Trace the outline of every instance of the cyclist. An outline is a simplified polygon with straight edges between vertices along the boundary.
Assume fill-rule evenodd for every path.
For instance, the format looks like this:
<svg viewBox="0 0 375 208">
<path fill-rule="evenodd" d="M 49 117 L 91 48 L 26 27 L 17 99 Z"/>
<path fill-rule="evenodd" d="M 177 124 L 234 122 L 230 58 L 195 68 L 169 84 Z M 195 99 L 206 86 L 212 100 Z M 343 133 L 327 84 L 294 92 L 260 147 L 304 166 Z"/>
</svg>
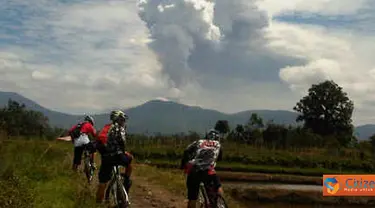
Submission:
<svg viewBox="0 0 375 208">
<path fill-rule="evenodd" d="M 94 169 L 96 169 L 96 166 L 94 162 L 94 155 L 95 151 L 91 148 L 92 146 L 88 135 L 90 134 L 94 137 L 96 137 L 96 131 L 94 127 L 94 121 L 93 117 L 88 115 L 89 116 L 85 116 L 84 121 L 77 124 L 72 127 L 68 132 L 72 139 L 72 141 L 74 145 L 74 152 L 73 165 L 72 170 L 76 171 L 81 163 L 82 155 L 85 148 L 89 148 L 90 156 L 90 160 L 93 165 Z"/>
<path fill-rule="evenodd" d="M 112 176 L 112 170 L 114 165 L 120 165 L 126 167 L 125 173 L 120 173 L 124 178 L 124 187 L 129 194 L 129 190 L 131 185 L 130 175 L 131 177 L 132 168 L 131 163 L 134 157 L 129 153 L 125 151 L 126 135 L 126 121 L 128 120 L 128 116 L 123 112 L 119 110 L 111 111 L 110 117 L 111 123 L 105 125 L 99 134 L 97 142 L 97 148 L 101 156 L 101 166 L 98 173 L 99 179 L 99 184 L 96 195 L 96 199 L 97 203 L 102 203 L 104 199 L 106 187 L 108 182 Z"/>
<path fill-rule="evenodd" d="M 188 194 L 188 208 L 196 208 L 196 201 L 198 197 L 199 190 L 199 186 L 201 181 L 205 184 L 213 183 L 215 190 L 217 190 L 219 194 L 223 194 L 223 192 L 219 178 L 215 171 L 216 161 L 222 160 L 222 150 L 220 142 L 220 136 L 219 132 L 212 128 L 205 136 L 205 138 L 196 141 L 189 145 L 184 151 L 183 157 L 181 161 L 180 169 L 185 169 L 185 173 L 187 174 L 187 178 L 186 182 Z"/>
</svg>

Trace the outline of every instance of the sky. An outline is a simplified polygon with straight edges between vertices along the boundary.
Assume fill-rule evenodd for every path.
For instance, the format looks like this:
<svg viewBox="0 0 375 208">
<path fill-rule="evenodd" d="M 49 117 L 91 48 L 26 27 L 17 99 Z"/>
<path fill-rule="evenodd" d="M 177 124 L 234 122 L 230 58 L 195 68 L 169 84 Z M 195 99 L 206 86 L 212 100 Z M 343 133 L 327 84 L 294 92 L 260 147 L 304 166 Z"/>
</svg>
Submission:
<svg viewBox="0 0 375 208">
<path fill-rule="evenodd" d="M 330 78 L 339 84 L 353 101 L 355 106 L 353 118 L 355 124 L 375 123 L 375 39 L 375 0 L 264 0 L 260 1 L 252 0 L 93 0 L 1 0 L 0 5 L 0 91 L 12 91 L 27 97 L 50 109 L 74 114 L 100 112 L 116 107 L 126 107 L 135 106 L 153 99 L 166 99 L 231 113 L 252 109 L 274 109 L 291 110 L 311 85 Z"/>
</svg>

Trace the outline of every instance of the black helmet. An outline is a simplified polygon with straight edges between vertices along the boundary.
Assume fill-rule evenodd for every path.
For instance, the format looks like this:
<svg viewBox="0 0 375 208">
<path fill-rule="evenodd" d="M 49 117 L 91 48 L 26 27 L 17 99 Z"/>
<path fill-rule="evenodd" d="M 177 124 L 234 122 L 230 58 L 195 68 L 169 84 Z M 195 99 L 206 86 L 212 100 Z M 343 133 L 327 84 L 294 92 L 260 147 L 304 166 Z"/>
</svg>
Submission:
<svg viewBox="0 0 375 208">
<path fill-rule="evenodd" d="M 92 116 L 87 115 L 86 117 L 85 115 L 84 121 L 90 122 L 93 126 L 94 124 L 94 120 Z"/>
<path fill-rule="evenodd" d="M 206 134 L 205 138 L 209 140 L 220 140 L 220 134 L 217 130 L 213 129 L 210 129 Z"/>
</svg>

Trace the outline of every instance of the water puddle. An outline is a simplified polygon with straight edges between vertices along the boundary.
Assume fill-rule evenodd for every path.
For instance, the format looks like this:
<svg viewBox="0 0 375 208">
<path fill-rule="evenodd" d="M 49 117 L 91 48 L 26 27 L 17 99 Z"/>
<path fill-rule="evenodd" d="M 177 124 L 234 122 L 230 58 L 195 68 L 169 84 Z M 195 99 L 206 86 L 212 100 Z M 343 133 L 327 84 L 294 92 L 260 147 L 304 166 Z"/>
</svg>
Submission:
<svg viewBox="0 0 375 208">
<path fill-rule="evenodd" d="M 339 208 L 363 208 L 363 206 L 352 206 L 334 205 L 320 205 L 316 204 L 306 205 L 295 204 L 279 203 L 266 203 L 268 204 L 262 203 L 255 203 L 251 202 L 253 203 L 246 203 L 249 204 L 249 208 L 289 208 Z"/>
</svg>

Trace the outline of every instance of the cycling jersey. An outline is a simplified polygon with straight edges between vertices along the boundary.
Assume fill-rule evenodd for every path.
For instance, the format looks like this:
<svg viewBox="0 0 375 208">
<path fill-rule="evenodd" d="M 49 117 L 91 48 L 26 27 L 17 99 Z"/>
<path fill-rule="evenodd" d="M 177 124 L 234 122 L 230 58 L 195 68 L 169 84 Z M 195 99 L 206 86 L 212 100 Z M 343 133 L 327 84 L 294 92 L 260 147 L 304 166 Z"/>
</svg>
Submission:
<svg viewBox="0 0 375 208">
<path fill-rule="evenodd" d="M 104 154 L 107 153 L 116 153 L 125 152 L 126 134 L 125 129 L 122 127 L 118 126 L 114 124 L 108 124 L 103 127 L 103 128 L 101 132 L 99 133 L 98 140 L 102 146 L 101 147 L 100 152 Z"/>
<path fill-rule="evenodd" d="M 92 136 L 96 137 L 96 131 L 92 124 L 89 122 L 84 122 L 81 127 L 80 132 L 89 135 L 87 134 L 92 134 Z M 70 129 L 68 133 L 70 134 L 77 126 L 79 124 L 75 125 Z"/>
<path fill-rule="evenodd" d="M 181 162 L 181 166 L 184 166 L 187 161 L 194 165 L 195 168 L 199 170 L 203 170 L 214 169 L 216 166 L 216 161 L 222 159 L 222 154 L 221 145 L 219 141 L 213 140 L 208 140 L 202 139 L 197 141 L 196 141 L 189 145 L 184 152 L 184 154 L 183 158 Z"/>
</svg>

